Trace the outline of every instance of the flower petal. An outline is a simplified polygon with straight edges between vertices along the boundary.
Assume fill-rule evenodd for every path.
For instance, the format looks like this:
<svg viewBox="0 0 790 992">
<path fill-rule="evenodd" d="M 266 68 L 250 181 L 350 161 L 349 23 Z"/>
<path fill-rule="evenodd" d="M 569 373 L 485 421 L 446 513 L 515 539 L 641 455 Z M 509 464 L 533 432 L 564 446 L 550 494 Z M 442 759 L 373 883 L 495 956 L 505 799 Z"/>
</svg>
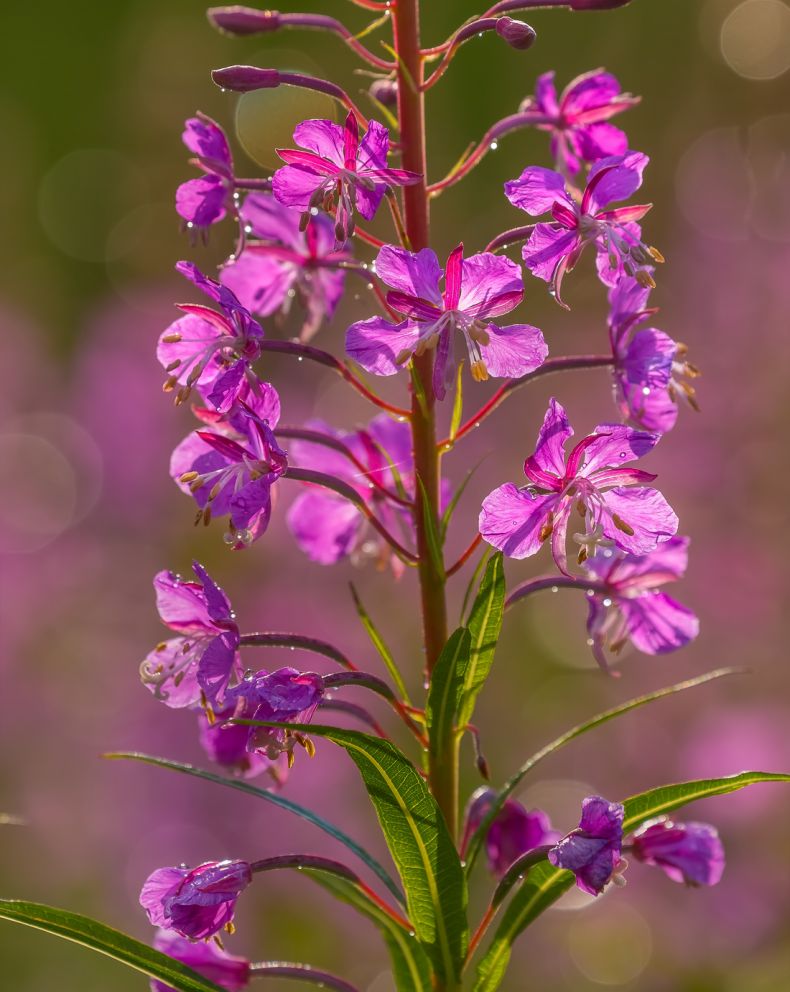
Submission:
<svg viewBox="0 0 790 992">
<path fill-rule="evenodd" d="M 548 349 L 541 331 L 534 326 L 521 324 L 501 327 L 490 323 L 486 329 L 489 336 L 489 343 L 481 346 L 481 351 L 486 368 L 491 376 L 503 378 L 517 378 L 535 370 L 546 360 Z"/>
<path fill-rule="evenodd" d="M 280 309 L 297 277 L 298 269 L 292 263 L 284 262 L 250 246 L 241 253 L 233 262 L 224 264 L 220 272 L 220 281 L 234 292 L 245 308 L 264 317 Z"/>
<path fill-rule="evenodd" d="M 654 489 L 644 487 L 625 488 L 617 487 L 602 495 L 607 512 L 602 515 L 601 523 L 605 536 L 626 552 L 638 555 L 646 554 L 654 550 L 659 542 L 672 536 L 678 531 L 678 518 L 661 493 Z M 613 522 L 614 513 L 635 533 L 629 535 Z"/>
<path fill-rule="evenodd" d="M 620 599 L 618 604 L 625 618 L 629 637 L 638 650 L 651 655 L 667 653 L 678 649 L 697 637 L 699 630 L 699 620 L 695 614 L 666 593 L 652 591 L 638 597 Z"/>
<path fill-rule="evenodd" d="M 429 248 L 413 253 L 401 248 L 386 245 L 381 248 L 375 262 L 375 272 L 388 286 L 407 295 L 425 300 L 441 310 L 443 304 L 439 283 L 443 273 L 436 254 Z"/>
<path fill-rule="evenodd" d="M 549 211 L 555 202 L 559 202 L 573 210 L 575 205 L 566 192 L 566 180 L 561 174 L 553 170 L 537 166 L 530 166 L 524 170 L 519 178 L 505 183 L 505 195 L 512 204 L 533 216 L 538 216 Z"/>
<path fill-rule="evenodd" d="M 535 496 L 527 490 L 517 488 L 513 483 L 506 483 L 489 494 L 483 502 L 479 520 L 479 530 L 483 539 L 509 557 L 521 559 L 531 556 L 539 550 L 543 542 L 540 535 L 549 513 L 557 505 L 556 495 Z"/>
<path fill-rule="evenodd" d="M 189 180 L 179 185 L 176 192 L 175 203 L 177 213 L 186 221 L 197 227 L 207 227 L 222 220 L 226 216 L 229 193 L 228 188 L 220 177 L 212 175 Z"/>
<path fill-rule="evenodd" d="M 316 190 L 324 183 L 325 178 L 313 171 L 298 165 L 287 165 L 275 171 L 272 177 L 272 190 L 278 201 L 287 207 L 291 207 L 303 212 L 309 208 L 311 199 Z"/>
<path fill-rule="evenodd" d="M 642 183 L 642 174 L 649 162 L 649 156 L 639 152 L 629 151 L 623 155 L 604 158 L 595 163 L 591 170 L 582 203 L 582 209 L 584 213 L 594 214 L 603 209 L 611 203 L 627 199 L 639 189 Z"/>
<path fill-rule="evenodd" d="M 173 630 L 183 633 L 196 633 L 215 632 L 215 627 L 208 608 L 203 587 L 195 581 L 185 581 L 170 570 L 162 570 L 153 579 L 157 609 L 161 620 Z"/>
<path fill-rule="evenodd" d="M 287 513 L 287 524 L 299 547 L 310 559 L 324 565 L 334 564 L 351 553 L 364 521 L 358 509 L 348 501 L 334 495 L 311 489 L 299 494 Z"/>
<path fill-rule="evenodd" d="M 563 228 L 549 224 L 537 224 L 522 249 L 522 257 L 527 267 L 533 275 L 547 282 L 551 282 L 559 263 L 573 254 L 582 243 L 576 231 L 569 231 Z"/>
<path fill-rule="evenodd" d="M 473 318 L 483 320 L 508 313 L 518 305 L 523 297 L 523 282 L 519 266 L 506 256 L 485 252 L 463 259 L 460 297 L 456 308 Z"/>
<path fill-rule="evenodd" d="M 565 476 L 565 446 L 568 439 L 572 437 L 574 433 L 563 407 L 556 399 L 552 398 L 538 434 L 534 455 L 527 461 L 533 461 L 539 468 L 560 478 Z"/>
<path fill-rule="evenodd" d="M 390 376 L 402 371 L 404 364 L 398 364 L 396 359 L 404 353 L 411 354 L 416 347 L 419 336 L 419 327 L 408 321 L 397 324 L 393 324 L 381 317 L 373 317 L 350 326 L 347 332 L 345 345 L 347 354 L 367 371 L 377 375 Z"/>
<path fill-rule="evenodd" d="M 296 144 L 311 151 L 341 168 L 343 167 L 344 129 L 334 122 L 323 119 L 310 119 L 298 124 L 293 133 L 293 137 Z"/>
</svg>

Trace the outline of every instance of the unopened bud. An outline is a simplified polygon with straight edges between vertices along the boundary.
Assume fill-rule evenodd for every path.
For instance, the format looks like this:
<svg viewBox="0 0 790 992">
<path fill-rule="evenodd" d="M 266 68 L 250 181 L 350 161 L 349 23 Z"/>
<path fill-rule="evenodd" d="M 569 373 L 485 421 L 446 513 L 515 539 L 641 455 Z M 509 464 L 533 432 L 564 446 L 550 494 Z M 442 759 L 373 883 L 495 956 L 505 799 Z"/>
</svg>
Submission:
<svg viewBox="0 0 790 992">
<path fill-rule="evenodd" d="M 275 88 L 280 85 L 280 73 L 274 69 L 266 69 L 257 67 L 236 65 L 223 68 L 212 71 L 212 79 L 219 87 L 236 92 L 248 92 L 262 89 Z"/>
<path fill-rule="evenodd" d="M 369 89 L 369 93 L 372 98 L 381 104 L 388 107 L 393 106 L 397 103 L 398 95 L 398 88 L 396 80 L 384 79 L 378 79 L 373 81 Z"/>
<path fill-rule="evenodd" d="M 526 23 L 509 17 L 502 17 L 497 20 L 496 27 L 496 33 L 506 41 L 513 48 L 519 50 L 525 50 L 530 48 L 536 39 L 536 33 L 532 27 Z"/>
<path fill-rule="evenodd" d="M 239 5 L 232 6 L 208 8 L 207 16 L 212 25 L 221 31 L 233 35 L 249 35 L 277 30 L 280 26 L 281 16 L 279 12 L 268 10 L 261 10 Z"/>
</svg>

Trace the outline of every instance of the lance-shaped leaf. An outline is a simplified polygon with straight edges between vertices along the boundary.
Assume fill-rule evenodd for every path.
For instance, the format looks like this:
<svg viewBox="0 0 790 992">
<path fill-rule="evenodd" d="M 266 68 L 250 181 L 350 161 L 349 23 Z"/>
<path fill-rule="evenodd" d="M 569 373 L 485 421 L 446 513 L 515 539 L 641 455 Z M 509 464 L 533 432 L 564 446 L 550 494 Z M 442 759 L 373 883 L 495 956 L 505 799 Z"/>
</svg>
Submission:
<svg viewBox="0 0 790 992">
<path fill-rule="evenodd" d="M 86 916 L 35 903 L 13 900 L 0 900 L 0 918 L 44 931 L 83 946 L 114 959 L 180 992 L 222 992 L 221 987 L 204 978 L 185 965 L 133 938 Z"/>
<path fill-rule="evenodd" d="M 419 772 L 403 753 L 389 741 L 358 732 L 325 726 L 274 723 L 267 721 L 238 720 L 242 724 L 254 726 L 279 726 L 327 739 L 345 749 L 358 768 L 376 812 L 388 847 L 401 877 L 406 896 L 407 911 L 416 933 L 440 978 L 447 983 L 457 982 L 468 943 L 466 877 L 442 813 Z"/>
<path fill-rule="evenodd" d="M 495 933 L 492 943 L 480 963 L 474 992 L 491 992 L 499 987 L 509 961 L 513 942 L 535 919 L 558 900 L 574 883 L 573 873 L 550 865 L 547 861 L 533 868 L 508 905 Z M 706 779 L 658 787 L 625 800 L 624 834 L 633 833 L 649 820 L 671 812 L 697 800 L 727 794 L 755 784 L 771 782 L 790 782 L 790 775 L 778 773 L 746 772 L 737 775 L 714 779 Z"/>
<path fill-rule="evenodd" d="M 138 761 L 192 776 L 243 792 L 289 811 L 314 825 L 349 849 L 372 870 L 399 902 L 403 902 L 403 897 L 398 887 L 384 867 L 356 842 L 337 827 L 314 812 L 274 792 L 256 787 L 241 779 L 229 778 L 189 765 L 135 752 L 118 752 L 104 755 L 110 759 L 121 759 Z"/>
<path fill-rule="evenodd" d="M 349 880 L 326 874 L 315 873 L 309 869 L 302 872 L 339 900 L 352 906 L 376 925 L 382 933 L 390 954 L 394 978 L 398 992 L 432 992 L 431 968 L 429 960 L 417 939 L 415 932 L 404 927 L 378 905 L 365 896 L 363 892 Z"/>
<path fill-rule="evenodd" d="M 392 654 L 370 616 L 367 612 L 359 596 L 355 587 L 352 582 L 350 589 L 359 618 L 371 641 L 380 656 L 397 687 L 402 699 L 408 704 L 410 700 L 401 674 Z"/>
<path fill-rule="evenodd" d="M 463 683 L 457 723 L 463 728 L 471 720 L 476 700 L 490 672 L 498 639 L 501 631 L 505 597 L 505 583 L 502 553 L 496 553 L 488 561 L 478 594 L 473 605 L 468 624 L 471 637 L 471 647 L 468 664 L 463 675 Z"/>
<path fill-rule="evenodd" d="M 575 726 L 550 742 L 529 758 L 504 785 L 494 798 L 488 812 L 470 840 L 465 856 L 468 872 L 472 867 L 481 848 L 482 840 L 495 816 L 506 800 L 517 788 L 526 775 L 545 759 L 578 737 L 624 714 L 649 704 L 718 679 L 738 674 L 743 674 L 744 670 L 736 668 L 722 668 L 632 699 L 600 713 L 588 720 Z"/>
</svg>

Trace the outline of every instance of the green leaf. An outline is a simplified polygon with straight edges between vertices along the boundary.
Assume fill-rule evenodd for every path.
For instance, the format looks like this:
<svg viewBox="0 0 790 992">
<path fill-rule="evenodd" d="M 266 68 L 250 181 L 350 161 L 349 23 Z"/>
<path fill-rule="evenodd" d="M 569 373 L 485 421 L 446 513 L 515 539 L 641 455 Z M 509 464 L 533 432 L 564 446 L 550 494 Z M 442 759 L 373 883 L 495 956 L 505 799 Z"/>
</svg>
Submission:
<svg viewBox="0 0 790 992">
<path fill-rule="evenodd" d="M 440 523 L 440 533 L 442 545 L 444 544 L 449 526 L 454 512 L 468 485 L 475 473 L 482 463 L 482 458 L 467 474 L 456 490 L 444 511 Z M 473 576 L 473 580 L 477 578 L 477 570 Z M 462 614 L 466 611 L 463 609 Z"/>
<path fill-rule="evenodd" d="M 437 528 L 425 487 L 418 474 L 417 478 L 420 494 L 420 503 L 428 549 L 436 574 L 440 576 L 445 576 L 442 548 L 442 540 Z"/>
<path fill-rule="evenodd" d="M 502 552 L 497 552 L 488 561 L 476 600 L 473 605 L 468 624 L 471 636 L 471 649 L 468 664 L 463 674 L 463 685 L 458 716 L 459 727 L 464 728 L 471 720 L 476 700 L 489 674 L 502 625 L 505 597 L 505 582 Z"/>
<path fill-rule="evenodd" d="M 185 965 L 133 938 L 88 917 L 40 904 L 14 900 L 0 900 L 0 918 L 25 925 L 60 937 L 110 957 L 180 992 L 223 992 L 220 987 L 204 978 Z"/>
<path fill-rule="evenodd" d="M 460 612 L 460 623 L 469 622 L 464 620 L 467 615 L 467 608 L 472 595 L 473 590 L 491 554 L 494 553 L 492 546 L 486 546 L 471 576 L 464 594 Z"/>
<path fill-rule="evenodd" d="M 426 715 L 429 739 L 429 752 L 435 758 L 447 754 L 455 733 L 456 720 L 464 673 L 469 663 L 471 644 L 470 631 L 466 628 L 460 627 L 452 634 L 440 655 L 431 676 L 426 707 Z"/>
<path fill-rule="evenodd" d="M 456 378 L 454 400 L 449 433 L 449 438 L 451 445 L 454 441 L 461 423 L 463 408 L 463 379 L 462 375 L 465 362 L 461 361 L 459 364 L 456 374 Z"/>
<path fill-rule="evenodd" d="M 375 924 L 382 933 L 390 953 L 394 978 L 398 992 L 433 992 L 430 962 L 413 932 L 401 925 L 362 892 L 350 881 L 339 877 L 316 873 L 306 868 L 302 872 L 341 901 L 351 905 Z"/>
<path fill-rule="evenodd" d="M 513 942 L 529 924 L 560 898 L 574 883 L 573 873 L 552 866 L 546 862 L 533 868 L 508 905 L 490 946 L 479 966 L 474 992 L 491 992 L 499 986 L 509 961 Z M 624 834 L 629 834 L 637 830 L 646 822 L 658 816 L 669 813 L 697 800 L 730 793 L 751 785 L 768 782 L 790 782 L 790 775 L 777 773 L 745 772 L 737 775 L 715 779 L 706 779 L 658 787 L 625 800 Z"/>
<path fill-rule="evenodd" d="M 288 726 L 294 730 L 325 738 L 345 749 L 359 770 L 378 817 L 386 841 L 403 883 L 408 915 L 421 942 L 441 979 L 451 983 L 458 979 L 468 943 L 466 879 L 456 849 L 441 812 L 422 777 L 405 755 L 389 741 L 358 732 L 324 726 L 245 721 L 239 723 L 264 726 Z"/>
<path fill-rule="evenodd" d="M 362 847 L 337 827 L 310 810 L 295 803 L 272 791 L 261 789 L 241 779 L 228 778 L 193 766 L 135 752 L 120 752 L 103 755 L 109 759 L 134 760 L 175 771 L 208 781 L 249 794 L 293 813 L 316 826 L 350 850 L 376 875 L 399 902 L 403 903 L 403 896 L 397 885 L 383 866 L 377 861 Z"/>
<path fill-rule="evenodd" d="M 471 869 L 479 852 L 482 840 L 490 824 L 505 801 L 515 790 L 527 774 L 542 761 L 578 737 L 630 711 L 686 690 L 697 687 L 721 678 L 743 673 L 743 669 L 733 668 L 724 668 L 712 671 L 696 677 L 629 700 L 622 704 L 598 714 L 589 720 L 575 726 L 552 741 L 530 757 L 505 784 L 497 794 L 488 813 L 471 839 L 466 854 L 467 871 Z"/>
<path fill-rule="evenodd" d="M 401 674 L 393 656 L 364 606 L 352 582 L 350 586 L 351 592 L 359 618 L 373 644 L 384 663 L 397 688 L 402 700 L 410 706 L 410 700 Z"/>
</svg>

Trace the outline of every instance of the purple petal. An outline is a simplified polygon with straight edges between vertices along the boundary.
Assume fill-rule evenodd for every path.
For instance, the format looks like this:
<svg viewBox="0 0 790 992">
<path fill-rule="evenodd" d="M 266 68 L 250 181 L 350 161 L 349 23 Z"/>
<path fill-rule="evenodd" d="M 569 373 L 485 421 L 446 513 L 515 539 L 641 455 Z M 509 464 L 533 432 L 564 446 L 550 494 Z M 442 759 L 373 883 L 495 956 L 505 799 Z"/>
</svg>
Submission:
<svg viewBox="0 0 790 992">
<path fill-rule="evenodd" d="M 609 156 L 622 156 L 628 149 L 628 137 L 621 129 L 607 122 L 599 122 L 586 125 L 577 129 L 574 137 L 581 156 L 587 161 L 594 162 Z"/>
<path fill-rule="evenodd" d="M 650 591 L 636 598 L 619 600 L 618 604 L 625 618 L 628 634 L 633 644 L 638 650 L 651 655 L 667 653 L 684 646 L 697 637 L 699 630 L 699 620 L 693 612 L 665 593 Z"/>
<path fill-rule="evenodd" d="M 666 388 L 671 378 L 672 366 L 678 347 L 676 342 L 665 333 L 654 328 L 644 328 L 634 334 L 628 347 L 618 364 L 629 383 L 652 388 Z"/>
<path fill-rule="evenodd" d="M 410 356 L 416 347 L 419 336 L 419 327 L 407 320 L 397 325 L 393 324 L 381 317 L 373 317 L 350 326 L 347 332 L 345 345 L 347 354 L 365 370 L 377 375 L 390 376 L 402 371 L 405 363 L 398 364 L 397 359 L 405 354 Z"/>
<path fill-rule="evenodd" d="M 508 257 L 487 252 L 471 256 L 463 260 L 460 297 L 457 305 L 457 309 L 477 319 L 486 320 L 509 312 L 519 304 L 523 296 L 523 282 L 519 266 Z"/>
<path fill-rule="evenodd" d="M 565 475 L 565 446 L 568 439 L 572 437 L 574 433 L 563 407 L 553 397 L 550 402 L 537 438 L 536 447 L 533 457 L 534 461 L 540 468 L 561 478 Z"/>
<path fill-rule="evenodd" d="M 210 175 L 185 181 L 177 188 L 175 200 L 176 211 L 183 219 L 197 227 L 206 227 L 221 220 L 226 216 L 228 203 L 230 202 L 230 192 L 224 181 L 218 176 Z"/>
<path fill-rule="evenodd" d="M 606 512 L 602 516 L 601 522 L 604 534 L 623 550 L 631 554 L 644 555 L 654 550 L 659 542 L 674 535 L 678 527 L 678 518 L 661 493 L 652 488 L 624 488 L 618 487 L 603 494 Z M 614 513 L 635 533 L 627 534 L 613 522 Z"/>
<path fill-rule="evenodd" d="M 358 148 L 357 161 L 357 168 L 360 173 L 370 170 L 376 170 L 385 169 L 387 165 L 387 155 L 389 147 L 389 133 L 387 128 L 375 121 L 371 121 L 367 131 Z"/>
<path fill-rule="evenodd" d="M 233 612 L 229 599 L 222 589 L 216 584 L 202 565 L 196 561 L 193 561 L 193 570 L 202 586 L 204 600 L 211 620 L 217 623 L 226 623 L 233 619 Z"/>
<path fill-rule="evenodd" d="M 380 183 L 376 182 L 372 190 L 358 184 L 355 186 L 356 208 L 358 212 L 364 219 L 369 220 L 373 219 L 377 211 L 386 192 L 387 184 L 383 182 Z"/>
<path fill-rule="evenodd" d="M 219 374 L 213 381 L 210 389 L 202 391 L 207 400 L 221 413 L 228 413 L 239 398 L 246 380 L 245 373 L 248 367 L 246 360 L 239 360 Z"/>
<path fill-rule="evenodd" d="M 557 497 L 553 495 L 543 496 L 534 496 L 527 490 L 519 489 L 511 482 L 497 488 L 484 499 L 479 519 L 479 530 L 482 538 L 509 557 L 522 559 L 537 553 L 543 542 L 540 536 L 541 530 L 547 521 L 549 512 L 557 505 Z"/>
<path fill-rule="evenodd" d="M 147 879 L 142 888 L 139 899 L 141 905 L 145 910 L 151 923 L 155 926 L 169 927 L 169 920 L 165 914 L 163 905 L 180 886 L 185 878 L 189 873 L 187 869 L 166 867 L 155 870 Z"/>
<path fill-rule="evenodd" d="M 325 565 L 333 564 L 350 554 L 355 544 L 364 521 L 358 509 L 348 501 L 336 496 L 311 489 L 300 494 L 291 506 L 287 515 L 287 524 L 301 550 L 312 560 Z"/>
<path fill-rule="evenodd" d="M 578 887 L 592 895 L 600 895 L 620 860 L 620 848 L 607 841 L 576 834 L 572 834 L 565 838 L 547 854 L 549 861 L 556 866 L 574 872 Z"/>
<path fill-rule="evenodd" d="M 725 865 L 724 849 L 716 829 L 712 825 L 701 823 L 676 823 L 663 818 L 644 827 L 633 836 L 633 852 L 636 858 L 647 864 L 659 866 L 672 881 L 694 885 L 714 885 L 720 881 Z"/>
<path fill-rule="evenodd" d="M 595 71 L 578 77 L 569 83 L 562 95 L 561 103 L 563 115 L 571 122 L 576 115 L 585 114 L 591 110 L 607 107 L 621 92 L 620 84 L 614 76 L 606 72 Z"/>
<path fill-rule="evenodd" d="M 203 652 L 198 668 L 197 680 L 208 702 L 213 705 L 221 698 L 227 688 L 230 677 L 234 670 L 240 668 L 237 659 L 237 650 L 239 643 L 239 633 L 228 631 L 212 639 Z"/>
<path fill-rule="evenodd" d="M 249 985 L 250 975 L 250 964 L 246 959 L 230 955 L 227 951 L 221 949 L 213 942 L 193 942 L 171 931 L 162 929 L 158 931 L 153 940 L 154 948 L 191 968 L 210 981 L 231 992 L 241 992 Z M 151 979 L 151 992 L 173 992 L 172 988 L 157 980 Z"/>
<path fill-rule="evenodd" d="M 566 183 L 564 177 L 556 171 L 537 166 L 532 166 L 525 169 L 519 178 L 505 183 L 505 195 L 512 204 L 533 216 L 538 216 L 551 210 L 554 203 L 559 202 L 574 211 L 574 204 L 566 192 Z"/>
<path fill-rule="evenodd" d="M 190 642 L 182 636 L 163 642 L 148 654 L 141 666 L 141 678 L 144 685 L 161 701 L 171 708 L 180 708 L 191 707 L 200 701 L 200 687 L 197 680 L 198 665 L 202 651 L 202 641 L 195 642 L 185 654 L 184 647 Z"/>
<path fill-rule="evenodd" d="M 272 177 L 272 190 L 278 201 L 287 207 L 291 207 L 303 212 L 309 208 L 311 199 L 316 190 L 325 181 L 323 176 L 302 166 L 296 165 L 287 165 L 275 171 Z"/>
<path fill-rule="evenodd" d="M 173 630 L 191 634 L 209 632 L 213 633 L 216 629 L 207 606 L 205 593 L 202 586 L 195 582 L 185 581 L 171 571 L 164 570 L 158 573 L 153 579 L 157 609 L 163 622 Z"/>
<path fill-rule="evenodd" d="M 217 340 L 221 334 L 213 324 L 199 316 L 192 314 L 187 314 L 170 324 L 160 337 L 156 352 L 157 359 L 165 370 L 177 360 L 181 364 L 169 373 L 176 378 L 179 385 L 184 385 L 191 370 Z M 216 358 L 212 357 L 206 364 L 197 380 L 197 385 L 204 385 L 213 381 L 217 375 L 220 367 Z M 164 339 L 179 335 L 179 341 L 169 341 Z"/>
<path fill-rule="evenodd" d="M 559 107 L 556 88 L 554 81 L 555 77 L 555 71 L 550 71 L 539 76 L 536 82 L 535 95 L 535 103 L 538 109 L 548 116 L 555 117 L 559 114 Z"/>
<path fill-rule="evenodd" d="M 249 193 L 246 198 L 240 211 L 241 220 L 252 227 L 252 236 L 267 241 L 278 242 L 301 252 L 304 248 L 304 235 L 299 229 L 300 213 L 280 203 L 273 194 L 263 193 Z"/>
<path fill-rule="evenodd" d="M 620 156 L 612 156 L 599 160 L 591 169 L 582 204 L 582 211 L 593 214 L 603 209 L 611 203 L 627 199 L 639 189 L 642 183 L 642 174 L 650 159 L 642 153 L 630 151 Z"/>
<path fill-rule="evenodd" d="M 486 328 L 489 338 L 489 343 L 480 347 L 486 369 L 491 376 L 502 378 L 517 378 L 535 370 L 546 360 L 548 349 L 540 330 L 530 325 L 512 325 L 501 327 L 490 323 Z"/>
<path fill-rule="evenodd" d="M 547 282 L 551 282 L 559 263 L 564 259 L 572 255 L 581 243 L 577 232 L 548 224 L 537 224 L 522 250 L 522 256 L 527 267 L 535 276 Z"/>
<path fill-rule="evenodd" d="M 195 155 L 218 167 L 217 170 L 228 178 L 232 177 L 232 155 L 225 135 L 221 127 L 215 122 L 203 114 L 197 117 L 186 120 L 182 139 L 186 147 Z"/>
<path fill-rule="evenodd" d="M 622 828 L 624 817 L 624 808 L 622 804 L 610 802 L 598 796 L 591 796 L 584 799 L 582 803 L 582 813 L 579 825 L 580 830 L 592 837 L 615 841 L 619 841 L 622 836 Z"/>
<path fill-rule="evenodd" d="M 265 532 L 268 525 L 271 511 L 271 495 L 272 479 L 267 476 L 246 483 L 229 498 L 230 517 L 234 527 L 239 531 L 249 530 L 254 541 Z"/>
<path fill-rule="evenodd" d="M 294 140 L 297 145 L 308 150 L 342 168 L 344 164 L 343 154 L 344 140 L 344 132 L 342 127 L 332 121 L 320 119 L 312 119 L 300 123 L 295 129 L 293 135 Z"/>
<path fill-rule="evenodd" d="M 605 423 L 597 426 L 592 435 L 584 439 L 584 466 L 578 470 L 574 464 L 572 469 L 573 452 L 569 458 L 568 472 L 586 477 L 594 481 L 593 474 L 603 469 L 620 466 L 645 456 L 653 449 L 660 439 L 660 434 L 642 431 L 616 423 Z"/>
<path fill-rule="evenodd" d="M 258 251 L 251 247 L 243 251 L 234 262 L 224 265 L 220 272 L 221 282 L 232 290 L 246 309 L 266 317 L 280 309 L 296 279 L 299 270 L 292 264 Z"/>
<path fill-rule="evenodd" d="M 436 254 L 429 248 L 414 253 L 385 244 L 380 251 L 375 262 L 375 273 L 390 287 L 410 296 L 425 300 L 440 310 L 443 305 L 439 284 L 442 273 Z"/>
</svg>

